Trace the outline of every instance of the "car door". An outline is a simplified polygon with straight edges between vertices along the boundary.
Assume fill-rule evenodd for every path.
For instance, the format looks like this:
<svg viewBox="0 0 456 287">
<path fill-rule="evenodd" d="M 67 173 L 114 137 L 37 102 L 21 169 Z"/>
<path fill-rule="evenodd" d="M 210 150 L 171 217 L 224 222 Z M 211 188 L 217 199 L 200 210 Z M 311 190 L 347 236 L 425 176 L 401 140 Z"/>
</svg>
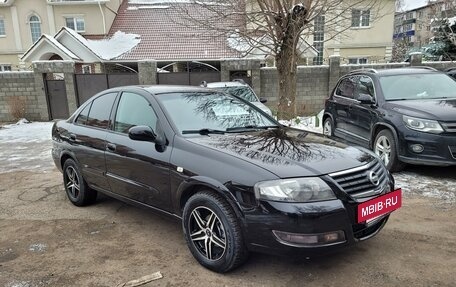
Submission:
<svg viewBox="0 0 456 287">
<path fill-rule="evenodd" d="M 350 117 L 350 108 L 355 102 L 354 98 L 356 89 L 356 83 L 359 76 L 347 76 L 340 81 L 336 89 L 333 97 L 334 101 L 335 117 L 334 122 L 335 132 L 342 132 L 346 133 L 349 129 L 349 127 L 352 123 L 353 120 Z"/>
<path fill-rule="evenodd" d="M 159 149 L 154 142 L 140 141 L 129 139 L 128 132 L 131 127 L 142 125 L 151 127 L 157 135 L 161 133 L 160 122 L 154 109 L 150 102 L 152 98 L 138 92 L 124 91 L 119 98 L 113 121 L 114 122 L 111 130 L 107 137 L 106 159 L 107 175 L 109 183 L 113 192 L 119 195 L 130 199 L 166 210 L 171 209 L 169 190 L 169 160 L 171 152 L 170 148 Z"/>
<path fill-rule="evenodd" d="M 107 130 L 110 124 L 110 115 L 117 93 L 115 92 L 101 95 L 86 105 L 76 118 L 68 135 L 68 141 L 72 146 L 71 150 L 73 151 L 74 155 L 80 166 L 83 176 L 90 186 L 100 189 L 109 190 L 109 185 L 105 175 L 106 169 L 104 153 L 105 153 Z"/>
<path fill-rule="evenodd" d="M 376 106 L 373 104 L 362 104 L 358 101 L 351 106 L 349 113 L 352 120 L 351 124 L 347 127 L 349 132 L 363 141 L 367 144 L 369 140 L 371 133 L 371 128 L 375 119 L 375 112 Z M 355 95 L 369 95 L 375 103 L 376 102 L 375 89 L 373 80 L 368 76 L 362 75 L 357 80 L 357 86 L 356 90 Z"/>
</svg>

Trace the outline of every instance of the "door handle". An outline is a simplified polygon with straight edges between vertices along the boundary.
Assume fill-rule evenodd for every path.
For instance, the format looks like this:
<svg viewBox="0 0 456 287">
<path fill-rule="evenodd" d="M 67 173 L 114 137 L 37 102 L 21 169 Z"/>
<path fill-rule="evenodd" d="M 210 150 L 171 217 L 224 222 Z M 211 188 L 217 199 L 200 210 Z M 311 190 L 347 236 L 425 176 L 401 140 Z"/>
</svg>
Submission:
<svg viewBox="0 0 456 287">
<path fill-rule="evenodd" d="M 111 143 L 108 143 L 107 145 L 107 149 L 110 151 L 115 151 L 116 149 L 116 145 Z"/>
</svg>

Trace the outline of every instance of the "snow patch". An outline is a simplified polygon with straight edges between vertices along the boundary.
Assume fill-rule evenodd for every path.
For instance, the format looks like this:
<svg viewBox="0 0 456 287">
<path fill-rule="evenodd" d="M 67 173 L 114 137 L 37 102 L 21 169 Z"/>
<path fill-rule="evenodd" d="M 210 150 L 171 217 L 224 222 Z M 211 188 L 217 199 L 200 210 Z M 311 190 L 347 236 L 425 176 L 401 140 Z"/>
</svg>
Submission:
<svg viewBox="0 0 456 287">
<path fill-rule="evenodd" d="M 404 172 L 395 173 L 393 174 L 397 187 L 402 188 L 405 195 L 409 194 L 410 195 L 420 195 L 426 197 L 440 199 L 446 202 L 451 203 L 456 203 L 456 180 L 450 179 L 430 177 L 422 174 L 417 174 L 413 172 L 408 172 L 404 171 Z"/>
<path fill-rule="evenodd" d="M 317 116 L 303 117 L 298 117 L 289 121 L 287 121 L 283 120 L 279 121 L 283 125 L 298 129 L 307 131 L 321 134 L 323 133 L 322 122 L 323 113 L 324 111 L 323 110 L 316 115 Z"/>
<path fill-rule="evenodd" d="M 51 136 L 51 129 L 54 122 L 42 122 L 26 123 L 26 120 L 20 120 L 18 123 L 4 126 L 0 128 L 0 173 L 10 172 L 14 171 L 23 170 L 46 171 L 54 168 L 51 152 L 52 145 Z"/>
<path fill-rule="evenodd" d="M 29 251 L 34 252 L 42 252 L 46 251 L 47 247 L 47 245 L 42 243 L 34 243 L 36 244 L 31 244 L 29 247 Z"/>
<path fill-rule="evenodd" d="M 74 37 L 93 52 L 102 59 L 106 60 L 110 60 L 120 56 L 128 52 L 135 47 L 141 42 L 140 35 L 134 34 L 128 34 L 121 31 L 115 32 L 112 37 L 108 39 L 94 40 L 88 40 L 83 37 L 78 33 L 72 29 L 66 28 L 67 31 Z"/>
</svg>

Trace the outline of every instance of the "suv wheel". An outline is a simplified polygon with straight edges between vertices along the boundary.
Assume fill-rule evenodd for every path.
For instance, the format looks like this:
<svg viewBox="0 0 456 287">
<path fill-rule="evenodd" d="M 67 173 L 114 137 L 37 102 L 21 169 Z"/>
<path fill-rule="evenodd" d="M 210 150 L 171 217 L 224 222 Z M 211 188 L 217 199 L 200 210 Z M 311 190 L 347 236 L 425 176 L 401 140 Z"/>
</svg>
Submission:
<svg viewBox="0 0 456 287">
<path fill-rule="evenodd" d="M 65 190 L 68 198 L 74 205 L 79 206 L 83 206 L 88 205 L 96 201 L 97 193 L 95 190 L 90 189 L 86 182 L 83 178 L 78 166 L 73 159 L 69 159 L 65 161 L 63 168 L 63 177 Z"/>
<path fill-rule="evenodd" d="M 332 121 L 331 117 L 327 117 L 324 121 L 323 126 L 323 134 L 326 136 L 330 137 L 334 135 L 333 125 L 333 121 Z"/>
<path fill-rule="evenodd" d="M 203 191 L 192 196 L 187 202 L 184 208 L 182 222 L 184 235 L 188 246 L 191 252 L 200 264 L 211 270 L 218 272 L 226 272 L 235 268 L 244 262 L 248 256 L 244 243 L 240 225 L 234 212 L 231 207 L 221 196 L 207 191 Z"/>
<path fill-rule="evenodd" d="M 400 162 L 397 156 L 396 143 L 392 133 L 388 130 L 381 130 L 377 135 L 374 144 L 373 151 L 378 155 L 385 165 L 389 171 L 394 172 L 399 171 L 403 169 L 405 165 L 404 163 Z"/>
</svg>

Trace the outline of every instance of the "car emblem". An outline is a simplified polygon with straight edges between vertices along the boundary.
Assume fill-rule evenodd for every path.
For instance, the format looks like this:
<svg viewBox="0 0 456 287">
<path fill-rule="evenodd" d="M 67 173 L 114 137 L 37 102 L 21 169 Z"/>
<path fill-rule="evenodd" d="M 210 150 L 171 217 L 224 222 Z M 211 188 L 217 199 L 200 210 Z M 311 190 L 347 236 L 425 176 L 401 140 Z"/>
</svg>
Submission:
<svg viewBox="0 0 456 287">
<path fill-rule="evenodd" d="M 376 186 L 378 186 L 380 182 L 380 180 L 378 176 L 374 171 L 370 171 L 369 175 L 369 179 L 372 184 Z"/>
</svg>

